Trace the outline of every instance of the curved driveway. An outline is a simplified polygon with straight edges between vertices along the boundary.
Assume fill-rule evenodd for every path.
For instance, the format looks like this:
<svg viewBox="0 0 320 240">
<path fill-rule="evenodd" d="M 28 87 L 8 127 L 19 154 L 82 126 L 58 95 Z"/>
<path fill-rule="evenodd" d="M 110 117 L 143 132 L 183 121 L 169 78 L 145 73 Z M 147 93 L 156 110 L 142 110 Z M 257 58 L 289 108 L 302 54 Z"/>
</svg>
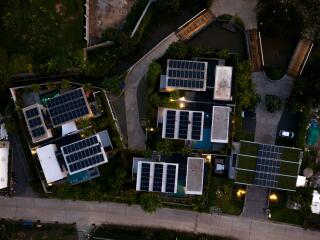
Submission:
<svg viewBox="0 0 320 240">
<path fill-rule="evenodd" d="M 140 124 L 139 116 L 139 112 L 137 98 L 137 90 L 141 80 L 147 72 L 150 64 L 152 61 L 162 56 L 171 43 L 175 42 L 179 40 L 175 33 L 172 33 L 164 39 L 139 60 L 136 64 L 131 67 L 126 77 L 125 86 L 125 101 L 126 117 L 127 125 L 128 147 L 129 149 L 138 150 L 145 150 L 146 147 L 145 142 L 145 136 Z"/>
<path fill-rule="evenodd" d="M 271 223 L 266 221 L 252 220 L 247 218 L 241 217 L 211 214 L 199 213 L 187 211 L 163 208 L 152 214 L 147 214 L 137 205 L 129 206 L 125 204 L 89 202 L 79 201 L 50 199 L 30 198 L 8 198 L 0 197 L 0 218 L 16 219 L 39 220 L 43 222 L 75 223 L 79 226 L 88 226 L 92 224 L 101 224 L 105 223 L 138 226 L 158 227 L 183 231 L 205 233 L 214 235 L 229 236 L 243 240 L 265 240 L 269 239 L 276 240 L 319 240 L 319 232 L 315 232 L 303 229 L 299 227 L 288 225 Z"/>
</svg>

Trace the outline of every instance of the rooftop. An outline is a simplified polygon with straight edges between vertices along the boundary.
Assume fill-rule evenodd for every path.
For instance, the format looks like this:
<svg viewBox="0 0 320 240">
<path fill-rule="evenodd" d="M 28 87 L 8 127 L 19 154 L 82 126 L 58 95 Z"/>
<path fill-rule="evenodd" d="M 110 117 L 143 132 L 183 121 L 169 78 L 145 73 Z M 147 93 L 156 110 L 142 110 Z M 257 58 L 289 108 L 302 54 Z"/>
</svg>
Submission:
<svg viewBox="0 0 320 240">
<path fill-rule="evenodd" d="M 187 164 L 186 188 L 186 194 L 197 195 L 202 195 L 203 190 L 203 186 L 204 166 L 204 159 L 202 158 L 188 157 Z"/>
<path fill-rule="evenodd" d="M 211 138 L 211 142 L 220 143 L 228 143 L 229 133 L 229 121 L 231 109 L 230 107 L 214 106 L 213 105 L 212 112 L 212 119 Z"/>
<path fill-rule="evenodd" d="M 231 94 L 232 78 L 232 70 L 233 68 L 229 66 L 216 66 L 215 71 L 215 77 L 214 94 L 213 99 L 216 100 L 228 101 L 232 100 Z"/>
<path fill-rule="evenodd" d="M 273 188 L 291 191 L 295 190 L 300 167 L 302 154 L 300 149 L 280 146 L 256 143 L 255 142 L 241 141 L 240 153 L 238 155 L 236 169 L 237 169 L 236 182 L 249 185 L 255 185 L 269 188 Z"/>
</svg>

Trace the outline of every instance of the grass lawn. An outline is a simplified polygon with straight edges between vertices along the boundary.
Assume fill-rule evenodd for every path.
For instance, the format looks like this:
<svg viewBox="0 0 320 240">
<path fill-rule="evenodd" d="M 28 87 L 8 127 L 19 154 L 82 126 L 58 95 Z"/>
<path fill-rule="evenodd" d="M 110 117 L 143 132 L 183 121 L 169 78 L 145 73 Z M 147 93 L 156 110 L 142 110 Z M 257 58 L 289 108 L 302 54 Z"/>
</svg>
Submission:
<svg viewBox="0 0 320 240">
<path fill-rule="evenodd" d="M 246 156 L 238 155 L 238 166 L 236 167 L 240 168 L 254 170 L 256 169 L 256 164 L 257 158 L 255 157 L 250 157 Z"/>
<path fill-rule="evenodd" d="M 298 174 L 298 169 L 299 165 L 295 163 L 283 162 L 281 162 L 280 165 L 280 173 L 286 175 L 297 176 Z"/>
<path fill-rule="evenodd" d="M 295 210 L 287 208 L 283 206 L 272 206 L 271 204 L 270 208 L 271 214 L 271 220 L 276 221 L 283 222 L 291 224 L 302 225 L 303 221 L 303 217 L 300 212 L 299 210 Z"/>
<path fill-rule="evenodd" d="M 244 204 L 244 201 L 239 199 L 240 200 L 234 199 L 230 199 L 232 200 L 217 200 L 216 205 L 216 207 L 219 207 L 225 215 L 226 214 L 235 215 L 239 215 L 242 213 Z"/>
<path fill-rule="evenodd" d="M 283 149 L 280 159 L 281 158 L 283 160 L 295 162 L 299 162 L 300 158 L 300 153 L 302 152 L 298 149 L 284 148 Z"/>
<path fill-rule="evenodd" d="M 77 233 L 76 229 L 74 225 L 60 224 L 41 224 L 42 226 L 41 228 L 37 228 L 35 222 L 32 227 L 27 229 L 22 226 L 22 222 L 6 221 L 0 221 L 1 226 L 0 227 L 0 235 L 5 237 L 0 239 L 8 239 L 23 240 L 27 239 L 44 240 L 74 240 L 78 239 Z"/>
<path fill-rule="evenodd" d="M 291 177 L 279 176 L 278 183 L 278 187 L 281 188 L 286 189 L 290 189 L 294 190 L 296 187 L 296 177 Z"/>
<path fill-rule="evenodd" d="M 242 154 L 249 155 L 257 156 L 258 152 L 259 144 L 256 143 L 244 142 L 241 141 L 240 153 Z"/>
<path fill-rule="evenodd" d="M 243 183 L 252 184 L 255 177 L 255 173 L 254 172 L 239 170 L 237 170 L 236 181 L 237 182 Z"/>
</svg>

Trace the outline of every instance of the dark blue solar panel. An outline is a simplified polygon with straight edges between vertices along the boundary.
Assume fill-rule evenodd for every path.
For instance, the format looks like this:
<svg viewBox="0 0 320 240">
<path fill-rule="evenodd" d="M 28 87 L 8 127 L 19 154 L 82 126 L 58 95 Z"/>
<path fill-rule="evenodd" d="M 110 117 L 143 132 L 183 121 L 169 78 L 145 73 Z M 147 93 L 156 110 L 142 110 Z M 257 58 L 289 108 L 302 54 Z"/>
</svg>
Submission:
<svg viewBox="0 0 320 240">
<path fill-rule="evenodd" d="M 175 120 L 176 112 L 174 111 L 169 111 L 171 110 L 167 111 L 166 127 L 165 132 L 165 137 L 168 138 L 174 138 L 175 126 Z"/>
<path fill-rule="evenodd" d="M 62 147 L 64 154 L 71 154 L 69 153 L 74 152 L 80 150 L 82 148 L 89 147 L 89 146 L 97 144 L 98 142 L 97 136 L 92 136 L 88 138 L 82 140 L 66 146 Z"/>
<path fill-rule="evenodd" d="M 167 165 L 167 170 L 166 187 L 166 192 L 168 192 L 173 193 L 175 188 L 175 184 L 176 170 L 176 166 L 174 165 Z"/>
<path fill-rule="evenodd" d="M 78 118 L 88 114 L 89 110 L 86 103 L 85 98 L 81 89 L 77 89 L 69 92 L 51 99 L 47 101 L 47 105 L 52 121 L 54 125 L 59 125 L 65 122 L 67 122 Z"/>
<path fill-rule="evenodd" d="M 141 166 L 141 171 L 140 186 L 140 190 L 145 191 L 149 191 L 149 187 L 150 173 L 150 164 L 142 163 Z"/>
<path fill-rule="evenodd" d="M 31 119 L 28 121 L 29 123 L 30 128 L 33 128 L 42 124 L 41 118 L 40 117 L 36 117 L 36 118 Z"/>
<path fill-rule="evenodd" d="M 31 131 L 32 136 L 35 138 L 41 136 L 45 134 L 45 131 L 43 127 L 42 126 L 37 128 L 36 128 L 32 130 Z"/>
<path fill-rule="evenodd" d="M 201 140 L 201 136 L 202 120 L 202 113 L 194 112 L 193 114 L 192 127 L 192 131 L 191 138 L 195 140 Z"/>
<path fill-rule="evenodd" d="M 34 109 L 30 109 L 25 112 L 27 117 L 27 118 L 31 118 L 39 115 L 39 112 L 37 108 L 32 108 Z"/>
<path fill-rule="evenodd" d="M 153 191 L 160 192 L 161 192 L 162 188 L 162 183 L 163 169 L 163 165 L 161 164 L 155 164 L 154 169 L 154 178 L 153 187 Z"/>
<path fill-rule="evenodd" d="M 182 139 L 187 139 L 188 135 L 189 116 L 189 112 L 182 111 L 180 112 L 179 127 L 178 137 Z"/>
<path fill-rule="evenodd" d="M 92 156 L 81 161 L 79 161 L 69 165 L 70 172 L 74 172 L 90 166 L 98 164 L 104 161 L 104 156 L 101 154 L 93 156 Z"/>
</svg>

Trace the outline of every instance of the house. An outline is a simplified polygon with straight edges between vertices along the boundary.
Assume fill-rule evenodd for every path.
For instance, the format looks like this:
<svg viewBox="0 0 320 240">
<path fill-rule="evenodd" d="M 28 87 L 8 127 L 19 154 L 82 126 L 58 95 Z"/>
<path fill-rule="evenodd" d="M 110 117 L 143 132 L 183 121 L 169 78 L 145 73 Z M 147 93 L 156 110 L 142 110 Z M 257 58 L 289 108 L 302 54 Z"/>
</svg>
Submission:
<svg viewBox="0 0 320 240">
<path fill-rule="evenodd" d="M 53 97 L 42 99 L 41 103 L 36 103 L 28 106 L 22 109 L 32 141 L 32 143 L 38 143 L 53 137 L 52 129 L 57 129 L 55 128 L 61 127 L 62 131 L 62 135 L 66 135 L 72 132 L 77 130 L 75 125 L 75 121 L 92 116 L 91 111 L 86 97 L 83 88 L 78 88 L 66 92 L 57 94 Z"/>
<path fill-rule="evenodd" d="M 302 160 L 302 153 L 301 149 L 253 142 L 245 141 L 241 141 L 240 150 L 239 154 L 237 155 L 236 170 L 236 175 L 235 182 L 239 184 L 261 186 L 259 187 L 271 188 L 289 191 L 294 191 L 297 185 L 299 172 Z"/>
<path fill-rule="evenodd" d="M 204 169 L 204 158 L 194 157 L 188 157 L 187 162 L 187 166 L 186 187 L 186 194 L 193 195 L 202 195 L 203 191 L 203 187 Z"/>
<path fill-rule="evenodd" d="M 110 147 L 103 144 L 100 138 L 101 134 L 96 134 L 85 138 L 79 139 L 65 143 L 61 146 L 57 143 L 44 146 L 37 148 L 36 152 L 43 171 L 44 176 L 48 185 L 51 185 L 56 182 L 65 179 L 67 176 L 70 184 L 76 184 L 93 178 L 99 176 L 98 170 L 96 167 L 108 162 L 108 158 L 103 146 Z"/>
</svg>

